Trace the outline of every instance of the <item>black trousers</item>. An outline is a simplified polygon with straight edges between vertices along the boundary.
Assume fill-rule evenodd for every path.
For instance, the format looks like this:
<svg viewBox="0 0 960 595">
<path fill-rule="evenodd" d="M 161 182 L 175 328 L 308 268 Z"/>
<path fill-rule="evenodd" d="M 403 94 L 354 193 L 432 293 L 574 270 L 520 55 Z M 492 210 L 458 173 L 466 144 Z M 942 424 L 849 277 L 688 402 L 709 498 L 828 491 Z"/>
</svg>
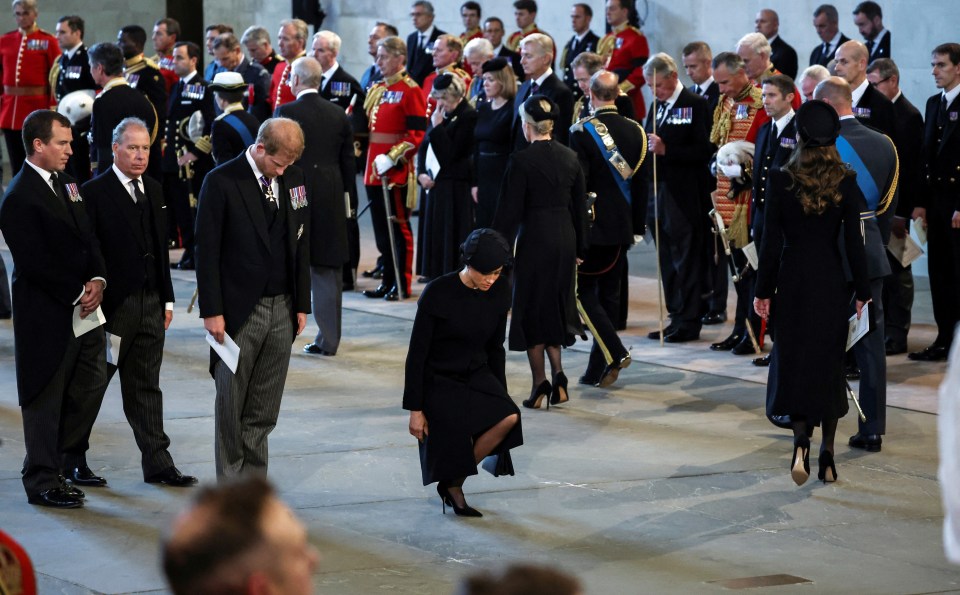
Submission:
<svg viewBox="0 0 960 595">
<path fill-rule="evenodd" d="M 882 299 L 885 316 L 885 333 L 887 342 L 906 345 L 907 337 L 911 323 L 911 314 L 914 298 L 914 282 L 911 266 L 903 267 L 898 259 L 888 252 L 887 256 L 891 269 L 891 274 L 884 278 Z"/>
<path fill-rule="evenodd" d="M 196 209 L 191 207 L 189 198 L 192 185 L 194 196 L 198 196 L 199 186 L 193 186 L 198 181 L 195 177 L 189 184 L 187 180 L 180 179 L 178 173 L 165 173 L 163 177 L 163 186 L 164 194 L 167 204 L 172 207 L 174 217 L 184 251 L 181 257 L 181 262 L 188 262 L 193 261 L 193 257 L 195 244 L 194 231 L 196 220 Z"/>
<path fill-rule="evenodd" d="M 931 206 L 927 209 L 928 221 L 928 268 L 934 317 L 937 325 L 938 333 L 935 344 L 949 347 L 952 343 L 954 328 L 960 319 L 960 230 L 951 228 L 952 208 L 952 197 L 939 194 L 944 191 L 939 191 L 931 197 Z"/>
<path fill-rule="evenodd" d="M 666 183 L 660 183 L 659 202 L 659 214 L 660 218 L 658 250 L 666 305 L 671 320 L 669 326 L 671 331 L 681 330 L 697 333 L 702 329 L 702 299 L 704 242 L 707 229 L 707 220 L 693 220 L 679 208 Z M 648 229 L 655 229 L 652 220 L 648 225 Z M 655 212 L 652 207 L 648 211 L 651 215 Z"/>
<path fill-rule="evenodd" d="M 588 366 L 584 376 L 598 378 L 605 366 L 624 357 L 628 352 L 617 334 L 616 327 L 620 310 L 622 273 L 627 267 L 627 246 L 590 246 L 585 261 L 577 277 L 578 299 L 585 315 L 585 323 L 590 330 L 593 340 Z"/>
<path fill-rule="evenodd" d="M 396 186 L 389 190 L 390 214 L 394 237 L 394 243 L 402 279 L 397 283 L 389 240 L 388 217 L 384 201 L 382 186 L 366 186 L 367 195 L 371 202 L 370 210 L 377 247 L 381 254 L 383 262 L 383 275 L 381 283 L 388 287 L 398 286 L 405 295 L 410 295 L 412 278 L 413 236 L 409 219 L 410 211 L 406 206 L 406 186 Z"/>
</svg>

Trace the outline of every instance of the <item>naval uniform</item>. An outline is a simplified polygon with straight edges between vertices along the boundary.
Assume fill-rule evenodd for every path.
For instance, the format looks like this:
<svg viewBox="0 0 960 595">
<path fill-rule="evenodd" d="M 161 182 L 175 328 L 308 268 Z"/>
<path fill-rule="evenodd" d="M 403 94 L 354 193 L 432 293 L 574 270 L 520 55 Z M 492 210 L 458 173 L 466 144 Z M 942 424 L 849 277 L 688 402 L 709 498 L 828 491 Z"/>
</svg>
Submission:
<svg viewBox="0 0 960 595">
<path fill-rule="evenodd" d="M 50 79 L 55 91 L 55 97 L 58 103 L 68 94 L 80 90 L 95 90 L 97 86 L 91 75 L 86 47 L 81 44 L 74 49 L 63 53 L 51 70 Z M 72 126 L 73 138 L 71 145 L 72 153 L 64 170 L 82 184 L 91 178 L 91 166 L 89 156 L 89 143 L 86 135 L 90 128 L 90 118 L 86 117 Z"/>
</svg>

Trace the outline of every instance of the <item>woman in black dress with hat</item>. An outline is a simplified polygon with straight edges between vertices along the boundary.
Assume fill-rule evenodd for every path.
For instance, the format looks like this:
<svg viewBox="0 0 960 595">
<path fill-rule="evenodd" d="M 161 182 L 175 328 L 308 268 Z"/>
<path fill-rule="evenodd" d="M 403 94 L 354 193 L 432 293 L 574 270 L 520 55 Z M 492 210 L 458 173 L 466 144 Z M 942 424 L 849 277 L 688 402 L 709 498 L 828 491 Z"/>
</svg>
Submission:
<svg viewBox="0 0 960 595">
<path fill-rule="evenodd" d="M 463 269 L 436 278 L 426 286 L 419 300 L 406 362 L 403 408 L 410 411 L 409 432 L 419 440 L 423 485 L 435 482 L 444 507 L 451 506 L 457 515 L 480 517 L 481 513 L 467 505 L 462 488 L 466 476 L 477 474 L 477 464 L 488 455 L 496 454 L 494 474 L 513 474 L 509 450 L 522 444 L 519 410 L 507 394 L 504 343 L 507 313 L 510 306 L 510 287 L 508 281 L 497 281 L 511 260 L 511 249 L 505 238 L 491 229 L 479 229 L 470 233 L 462 247 Z"/>
<path fill-rule="evenodd" d="M 855 296 L 858 319 L 870 293 L 858 208 L 861 193 L 854 173 L 847 169 L 834 146 L 840 127 L 836 111 L 822 101 L 808 101 L 796 113 L 799 145 L 785 166 L 770 173 L 754 308 L 765 320 L 773 309 L 777 318 L 777 338 L 771 354 L 767 391 L 768 416 L 790 415 L 794 436 L 794 448 L 790 466 L 792 479 L 800 486 L 808 479 L 810 438 L 816 425 L 822 427 L 818 478 L 825 482 L 835 481 L 834 442 L 838 419 L 847 413 L 848 407 L 843 368 L 851 297 Z M 843 237 L 846 259 L 853 276 L 852 290 L 844 273 L 844 256 L 838 244 L 838 235 Z"/>
<path fill-rule="evenodd" d="M 524 136 L 532 144 L 512 156 L 504 179 L 493 226 L 512 240 L 511 233 L 518 228 L 509 348 L 514 351 L 526 351 L 533 379 L 530 397 L 522 403 L 525 407 L 539 408 L 544 398 L 554 404 L 568 401 L 567 382 L 561 363 L 561 347 L 572 345 L 581 328 L 576 310 L 574 288 L 577 264 L 582 261 L 586 251 L 586 213 L 584 176 L 575 152 L 551 139 L 554 124 L 559 117 L 559 109 L 553 101 L 541 95 L 533 95 L 524 102 L 519 110 Z M 545 372 L 545 352 L 550 361 L 553 383 L 547 380 Z"/>
<path fill-rule="evenodd" d="M 513 146 L 512 124 L 515 111 L 514 102 L 517 87 L 515 75 L 506 58 L 493 58 L 482 64 L 483 89 L 487 101 L 480 101 L 476 107 L 477 119 L 474 138 L 475 144 L 474 162 L 475 168 L 475 185 L 472 190 L 476 208 L 476 228 L 492 226 L 502 182 Z"/>
</svg>

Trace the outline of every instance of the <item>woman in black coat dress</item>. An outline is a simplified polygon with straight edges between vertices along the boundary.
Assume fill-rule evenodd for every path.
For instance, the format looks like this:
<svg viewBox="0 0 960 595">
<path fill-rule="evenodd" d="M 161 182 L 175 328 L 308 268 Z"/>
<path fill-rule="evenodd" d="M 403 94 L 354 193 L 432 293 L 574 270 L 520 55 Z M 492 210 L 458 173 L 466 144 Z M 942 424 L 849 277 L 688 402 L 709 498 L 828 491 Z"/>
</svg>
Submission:
<svg viewBox="0 0 960 595">
<path fill-rule="evenodd" d="M 799 486 L 809 478 L 809 439 L 815 426 L 822 425 L 823 438 L 820 449 L 818 477 L 826 483 L 837 479 L 833 455 L 837 422 L 848 410 L 844 373 L 844 358 L 851 296 L 855 293 L 857 318 L 871 297 L 858 209 L 861 193 L 854 174 L 847 169 L 834 146 L 839 129 L 839 120 L 833 108 L 818 100 L 805 103 L 795 114 L 799 145 L 783 169 L 776 169 L 770 175 L 756 288 L 755 311 L 765 320 L 773 308 L 777 318 L 777 335 L 771 356 L 767 390 L 768 416 L 790 415 L 794 434 L 794 453 L 791 462 L 791 476 Z M 853 277 L 853 291 L 846 278 L 838 236 L 843 238 L 847 262 Z"/>
<path fill-rule="evenodd" d="M 490 229 L 478 229 L 469 234 L 462 248 L 464 266 L 461 270 L 438 277 L 427 285 L 419 300 L 406 362 L 403 408 L 410 411 L 409 432 L 419 440 L 421 467 L 424 485 L 435 482 L 444 507 L 448 505 L 460 516 L 483 516 L 466 504 L 462 488 L 466 476 L 477 474 L 477 464 L 488 455 L 497 455 L 492 472 L 496 475 L 513 473 L 509 450 L 522 444 L 519 410 L 507 393 L 504 343 L 507 313 L 510 305 L 510 282 L 498 280 L 510 261 L 511 247 L 501 235 Z"/>
<path fill-rule="evenodd" d="M 512 126 L 517 85 L 515 75 L 507 60 L 503 58 L 494 58 L 482 64 L 483 89 L 487 101 L 480 101 L 477 106 L 477 121 L 474 138 L 475 144 L 474 161 L 475 179 L 472 191 L 476 209 L 475 224 L 477 228 L 488 227 L 492 224 L 503 179 L 513 146 Z"/>
<path fill-rule="evenodd" d="M 561 347 L 573 344 L 575 335 L 581 332 L 575 305 L 574 286 L 577 266 L 586 254 L 586 214 L 584 177 L 576 152 L 550 139 L 554 123 L 559 117 L 559 109 L 553 101 L 541 95 L 533 95 L 524 102 L 519 111 L 525 138 L 532 144 L 513 155 L 505 176 L 493 225 L 511 240 L 517 236 L 512 315 L 508 347 L 515 351 L 526 351 L 533 378 L 531 395 L 522 405 L 537 409 L 545 397 L 553 404 L 568 401 L 567 380 L 562 368 Z M 550 359 L 553 385 L 546 378 L 544 352 Z"/>
<path fill-rule="evenodd" d="M 457 270 L 460 263 L 459 252 L 460 245 L 474 227 L 474 204 L 471 196 L 473 147 L 477 113 L 465 99 L 466 85 L 463 79 L 453 73 L 443 73 L 435 78 L 431 96 L 439 102 L 431 117 L 431 126 L 419 148 L 418 167 L 418 182 L 427 194 L 421 214 L 423 221 L 422 250 L 419 273 L 429 279 Z"/>
</svg>

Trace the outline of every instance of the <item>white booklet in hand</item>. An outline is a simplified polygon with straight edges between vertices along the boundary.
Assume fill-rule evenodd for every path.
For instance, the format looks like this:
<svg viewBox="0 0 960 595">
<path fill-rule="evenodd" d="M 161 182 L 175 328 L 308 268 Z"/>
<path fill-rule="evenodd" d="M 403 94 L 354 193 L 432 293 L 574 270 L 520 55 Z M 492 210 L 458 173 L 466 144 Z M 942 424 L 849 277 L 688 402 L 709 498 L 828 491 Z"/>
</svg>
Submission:
<svg viewBox="0 0 960 595">
<path fill-rule="evenodd" d="M 747 259 L 750 266 L 753 270 L 758 270 L 758 253 L 756 244 L 754 242 L 750 242 L 744 246 L 743 245 L 742 251 L 744 255 Z"/>
<path fill-rule="evenodd" d="M 106 334 L 106 359 L 107 363 L 118 367 L 121 339 L 120 336 L 107 332 Z"/>
<path fill-rule="evenodd" d="M 888 250 L 901 264 L 901 266 L 906 267 L 922 256 L 924 252 L 920 245 L 915 241 L 911 235 L 907 234 L 902 238 L 898 238 L 891 234 L 888 245 Z"/>
<path fill-rule="evenodd" d="M 864 336 L 870 331 L 870 308 L 869 303 L 863 306 L 860 319 L 858 320 L 855 313 L 849 318 L 848 325 L 848 334 L 846 346 L 847 351 Z"/>
<path fill-rule="evenodd" d="M 104 324 L 106 320 L 100 307 L 93 312 L 88 314 L 84 319 L 80 317 L 82 305 L 78 304 L 74 307 L 72 326 L 75 337 L 79 337 L 96 328 Z"/>
<path fill-rule="evenodd" d="M 224 333 L 224 340 L 222 344 L 218 343 L 210 333 L 208 332 L 205 338 L 207 342 L 214 350 L 221 359 L 233 373 L 236 373 L 237 365 L 240 353 L 240 348 L 228 334 Z"/>
</svg>

